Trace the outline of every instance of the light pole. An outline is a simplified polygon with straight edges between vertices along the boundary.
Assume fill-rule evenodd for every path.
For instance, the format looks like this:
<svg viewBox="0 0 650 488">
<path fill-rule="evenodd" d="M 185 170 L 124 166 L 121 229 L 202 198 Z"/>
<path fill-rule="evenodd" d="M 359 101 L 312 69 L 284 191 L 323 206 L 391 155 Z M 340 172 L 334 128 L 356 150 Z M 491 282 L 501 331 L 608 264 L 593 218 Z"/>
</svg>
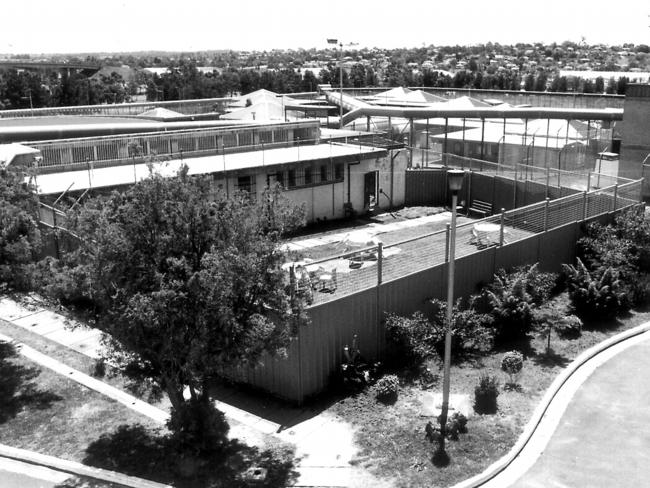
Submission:
<svg viewBox="0 0 650 488">
<path fill-rule="evenodd" d="M 449 405 L 450 375 L 452 321 L 453 309 L 454 275 L 455 259 L 455 249 L 457 202 L 459 192 L 462 187 L 464 176 L 464 171 L 460 170 L 447 170 L 447 177 L 448 187 L 452 195 L 452 206 L 451 204 L 452 215 L 451 226 L 449 238 L 449 247 L 447 301 L 445 338 L 444 356 L 443 377 L 442 408 L 439 418 L 440 426 L 440 435 L 439 454 L 445 453 L 445 443 L 446 427 Z"/>
</svg>

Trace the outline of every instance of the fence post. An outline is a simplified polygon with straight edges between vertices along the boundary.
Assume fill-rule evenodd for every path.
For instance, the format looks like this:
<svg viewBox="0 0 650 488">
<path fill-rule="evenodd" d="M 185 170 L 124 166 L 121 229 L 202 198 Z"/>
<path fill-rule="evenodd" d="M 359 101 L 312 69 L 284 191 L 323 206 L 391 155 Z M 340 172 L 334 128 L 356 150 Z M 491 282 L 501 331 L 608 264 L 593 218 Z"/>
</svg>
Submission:
<svg viewBox="0 0 650 488">
<path fill-rule="evenodd" d="M 548 229 L 548 223 L 549 209 L 550 199 L 548 196 L 545 200 L 545 204 L 544 221 L 544 225 L 543 229 L 545 233 Z"/>
<path fill-rule="evenodd" d="M 499 247 L 503 246 L 504 240 L 504 232 L 505 212 L 505 208 L 501 208 L 500 225 L 500 236 Z"/>
<path fill-rule="evenodd" d="M 451 224 L 447 222 L 446 226 L 446 230 L 445 251 L 445 263 L 449 263 L 449 250 L 450 236 L 450 232 Z"/>
<path fill-rule="evenodd" d="M 548 165 L 546 168 L 546 197 L 548 200 L 549 196 L 549 192 L 550 174 L 550 168 Z"/>
<path fill-rule="evenodd" d="M 616 211 L 617 207 L 617 199 L 618 187 L 618 183 L 617 183 L 614 188 L 613 208 L 613 211 Z"/>
<path fill-rule="evenodd" d="M 583 214 L 582 219 L 584 222 L 587 218 L 588 212 L 587 213 L 588 200 L 587 195 L 587 191 L 583 191 Z"/>
<path fill-rule="evenodd" d="M 587 183 L 586 190 L 589 191 L 590 189 L 591 173 L 592 172 L 588 172 L 587 179 Z"/>
<path fill-rule="evenodd" d="M 378 260 L 377 273 L 377 286 L 381 285 L 382 281 L 383 273 L 383 242 L 379 242 L 378 244 L 377 255 Z"/>
</svg>

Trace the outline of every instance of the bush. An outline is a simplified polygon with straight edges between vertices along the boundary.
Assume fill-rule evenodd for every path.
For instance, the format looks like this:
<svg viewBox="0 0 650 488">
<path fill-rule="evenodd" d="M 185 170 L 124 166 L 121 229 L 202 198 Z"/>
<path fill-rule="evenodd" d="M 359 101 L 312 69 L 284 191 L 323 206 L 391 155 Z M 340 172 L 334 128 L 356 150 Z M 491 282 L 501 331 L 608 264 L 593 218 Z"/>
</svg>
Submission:
<svg viewBox="0 0 650 488">
<path fill-rule="evenodd" d="M 530 298 L 531 303 L 537 305 L 541 305 L 548 302 L 557 287 L 558 275 L 554 273 L 539 271 L 537 262 L 536 264 L 517 267 L 508 274 L 503 270 L 499 271 L 496 276 L 507 286 L 512 287 L 516 282 L 520 280 L 526 293 Z"/>
<path fill-rule="evenodd" d="M 576 314 L 583 319 L 600 320 L 612 319 L 618 314 L 624 311 L 630 306 L 621 289 L 621 284 L 616 273 L 611 267 L 604 270 L 600 278 L 596 272 L 591 273 L 579 258 L 576 266 L 568 265 L 562 265 L 567 277 L 567 282 L 569 289 L 569 296 Z"/>
<path fill-rule="evenodd" d="M 387 338 L 400 352 L 400 356 L 411 365 L 420 365 L 428 360 L 443 354 L 446 328 L 446 302 L 435 299 L 430 301 L 433 307 L 433 313 L 430 321 L 420 312 L 415 312 L 410 318 L 391 314 L 387 315 L 386 324 Z M 452 332 L 452 349 L 456 354 L 462 351 L 490 349 L 492 337 L 490 326 L 491 318 L 472 309 L 460 309 L 460 300 L 454 305 L 451 328 Z"/>
<path fill-rule="evenodd" d="M 399 383 L 399 379 L 394 375 L 385 375 L 378 380 L 375 386 L 376 397 L 381 400 L 387 400 L 396 398 L 398 394 Z"/>
<path fill-rule="evenodd" d="M 531 329 L 534 322 L 532 299 L 525 289 L 525 280 L 520 277 L 512 282 L 497 275 L 494 282 L 486 288 L 472 300 L 472 308 L 484 313 L 489 313 L 493 319 L 494 339 L 497 344 L 506 344 L 524 338 Z"/>
<path fill-rule="evenodd" d="M 460 433 L 467 433 L 467 418 L 462 414 L 458 412 L 454 412 L 448 419 L 446 425 L 446 435 L 449 439 L 454 440 L 458 440 Z"/>
<path fill-rule="evenodd" d="M 448 417 L 445 427 L 445 431 L 446 437 L 452 440 L 458 440 L 460 433 L 467 433 L 467 418 L 461 413 L 456 412 Z M 425 437 L 432 443 L 438 444 L 441 436 L 440 429 L 440 418 L 435 424 L 428 422 L 425 426 Z"/>
<path fill-rule="evenodd" d="M 575 338 L 581 336 L 582 326 L 583 324 L 581 319 L 574 315 L 567 315 L 558 322 L 556 326 L 556 330 L 559 336 L 563 338 Z"/>
<path fill-rule="evenodd" d="M 509 384 L 513 385 L 516 384 L 515 380 L 515 376 L 522 370 L 523 366 L 523 356 L 520 352 L 516 351 L 509 351 L 504 354 L 501 361 L 501 369 L 509 375 Z"/>
<path fill-rule="evenodd" d="M 421 312 L 414 312 L 410 318 L 401 316 L 394 314 L 388 314 L 386 318 L 386 328 L 387 340 L 391 343 L 399 350 L 400 356 L 408 365 L 419 365 L 436 355 L 436 348 L 440 341 L 444 341 L 444 337 L 438 330 L 434 330 L 431 324 Z"/>
<path fill-rule="evenodd" d="M 496 377 L 487 375 L 480 375 L 479 382 L 474 391 L 475 397 L 474 410 L 480 414 L 491 414 L 496 413 L 498 407 L 497 402 L 497 398 L 499 394 L 499 385 Z"/>
</svg>

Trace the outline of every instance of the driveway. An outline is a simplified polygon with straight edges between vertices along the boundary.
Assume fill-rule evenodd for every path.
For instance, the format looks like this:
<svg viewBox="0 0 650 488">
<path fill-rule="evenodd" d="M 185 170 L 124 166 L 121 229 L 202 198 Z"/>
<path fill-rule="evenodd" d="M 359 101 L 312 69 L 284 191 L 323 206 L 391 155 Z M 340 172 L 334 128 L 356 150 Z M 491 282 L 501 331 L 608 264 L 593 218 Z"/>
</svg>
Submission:
<svg viewBox="0 0 650 488">
<path fill-rule="evenodd" d="M 650 369 L 650 340 L 646 337 L 610 359 L 593 372 L 576 392 L 545 449 L 535 463 L 512 487 L 517 488 L 582 487 L 598 488 L 650 486 L 650 384 L 647 373 Z"/>
</svg>

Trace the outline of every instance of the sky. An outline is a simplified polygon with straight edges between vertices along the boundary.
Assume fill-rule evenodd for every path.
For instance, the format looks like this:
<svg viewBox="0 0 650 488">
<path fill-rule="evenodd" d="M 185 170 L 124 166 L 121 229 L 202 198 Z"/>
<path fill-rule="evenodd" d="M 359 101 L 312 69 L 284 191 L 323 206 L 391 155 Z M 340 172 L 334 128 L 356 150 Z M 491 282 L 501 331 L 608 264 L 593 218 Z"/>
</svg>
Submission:
<svg viewBox="0 0 650 488">
<path fill-rule="evenodd" d="M 357 43 L 359 47 L 397 48 L 436 45 L 468 45 L 491 42 L 504 44 L 567 41 L 580 42 L 583 37 L 588 44 L 650 44 L 650 3 L 645 0 L 492 0 L 412 0 L 408 2 L 353 0 L 301 1 L 295 0 L 113 0 L 106 2 L 87 0 L 5 0 L 0 9 L 0 53 L 11 54 L 118 52 L 151 50 L 172 51 L 191 51 L 227 49 L 252 50 L 326 48 L 328 38 L 337 38 L 345 44 Z"/>
</svg>

